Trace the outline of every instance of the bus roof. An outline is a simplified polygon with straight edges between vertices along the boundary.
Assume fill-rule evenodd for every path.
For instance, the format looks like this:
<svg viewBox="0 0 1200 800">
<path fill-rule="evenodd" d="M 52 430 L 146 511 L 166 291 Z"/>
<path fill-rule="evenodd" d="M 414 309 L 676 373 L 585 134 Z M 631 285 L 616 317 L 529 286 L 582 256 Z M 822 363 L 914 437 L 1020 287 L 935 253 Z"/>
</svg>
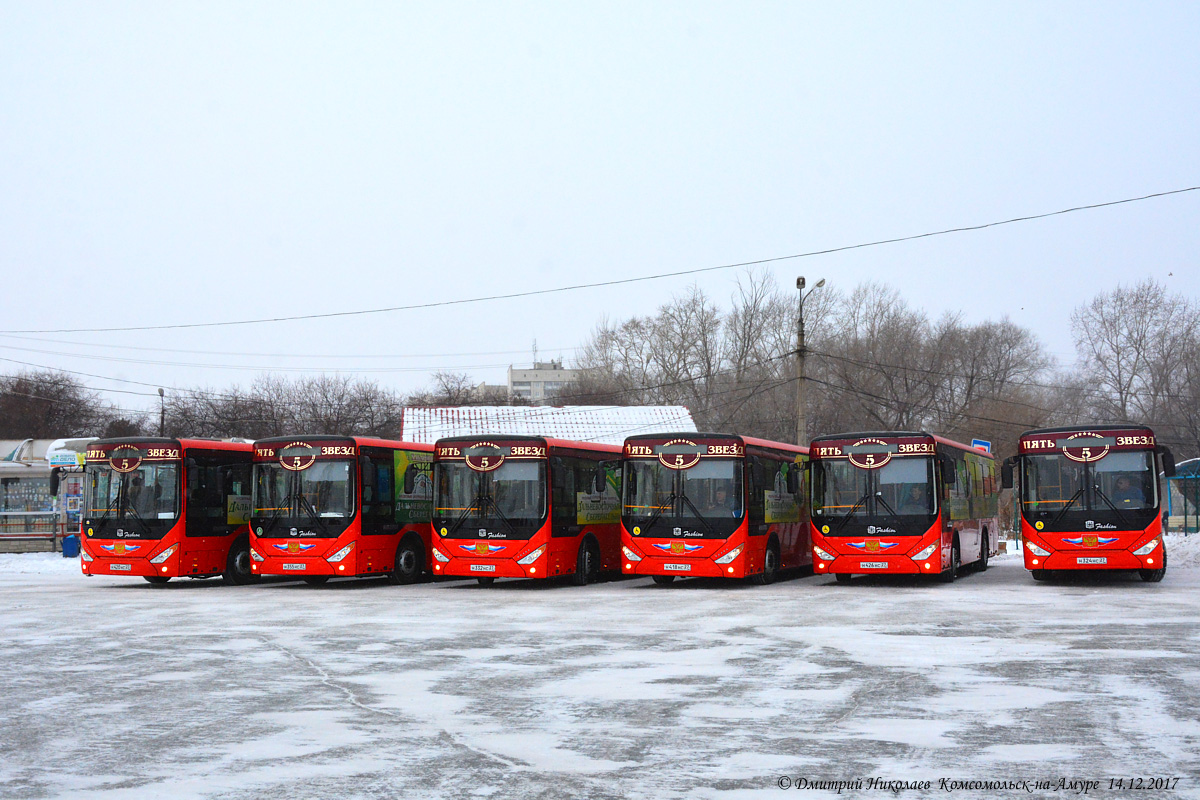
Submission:
<svg viewBox="0 0 1200 800">
<path fill-rule="evenodd" d="M 989 457 L 994 459 L 995 455 L 985 450 L 925 431 L 856 431 L 824 435 L 814 438 L 810 443 L 810 448 L 813 444 L 821 442 L 868 438 L 922 438 L 931 439 L 940 444 Z"/>
<path fill-rule="evenodd" d="M 480 434 L 478 435 L 465 435 L 446 437 L 437 440 L 434 446 L 440 446 L 444 443 L 476 443 L 487 440 L 508 441 L 525 441 L 542 444 L 549 448 L 555 448 L 589 450 L 621 454 L 623 447 L 617 445 L 559 439 L 539 436 L 504 434 Z"/>
<path fill-rule="evenodd" d="M 1036 435 L 1064 433 L 1073 433 L 1099 431 L 1146 431 L 1153 434 L 1152 428 L 1142 424 L 1130 423 L 1126 424 L 1084 425 L 1032 429 L 1022 432 L 1021 437 Z"/>
<path fill-rule="evenodd" d="M 312 442 L 326 442 L 333 441 L 342 442 L 353 441 L 356 446 L 379 447 L 384 447 L 425 452 L 432 452 L 434 448 L 432 444 L 385 439 L 355 435 L 341 436 L 322 434 L 316 435 L 293 435 L 268 437 L 256 440 L 254 444 L 285 444 L 297 441 Z"/>
<path fill-rule="evenodd" d="M 777 449 L 806 455 L 810 448 L 794 444 L 762 439 L 735 434 L 727 433 L 695 432 L 678 432 L 676 433 L 662 433 L 640 434 L 627 437 L 625 441 L 667 440 L 678 438 L 682 438 L 694 440 L 715 439 L 738 441 L 747 446 L 752 446 L 770 449 Z"/>
</svg>

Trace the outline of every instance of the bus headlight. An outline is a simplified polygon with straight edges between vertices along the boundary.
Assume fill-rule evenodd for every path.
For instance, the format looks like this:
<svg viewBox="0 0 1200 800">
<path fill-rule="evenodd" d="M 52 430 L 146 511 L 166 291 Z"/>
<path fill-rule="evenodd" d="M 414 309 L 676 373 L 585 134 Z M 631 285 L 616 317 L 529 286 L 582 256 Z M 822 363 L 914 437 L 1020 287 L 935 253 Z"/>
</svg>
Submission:
<svg viewBox="0 0 1200 800">
<path fill-rule="evenodd" d="M 542 545 L 527 555 L 518 560 L 518 565 L 527 565 L 531 564 L 543 555 L 546 549 L 546 545 Z"/>
<path fill-rule="evenodd" d="M 1152 552 L 1159 544 L 1159 538 L 1156 537 L 1134 551 L 1133 550 L 1134 555 L 1144 556 Z"/>
<path fill-rule="evenodd" d="M 353 548 L 353 542 L 352 542 L 341 549 L 331 556 L 327 558 L 327 561 L 331 563 L 337 563 L 343 560 L 350 553 Z"/>
<path fill-rule="evenodd" d="M 265 559 L 254 548 L 250 548 L 249 551 L 251 559 L 256 562 L 263 562 Z"/>
<path fill-rule="evenodd" d="M 716 559 L 714 563 L 725 564 L 729 563 L 741 554 L 744 548 L 744 545 L 740 545 L 735 548 L 721 557 Z"/>
<path fill-rule="evenodd" d="M 1033 554 L 1037 556 L 1044 557 L 1048 556 L 1052 553 L 1032 542 L 1026 539 L 1025 544 L 1026 548 Z"/>
<path fill-rule="evenodd" d="M 816 546 L 813 546 L 813 551 L 817 554 L 818 558 L 826 561 L 830 561 L 835 560 L 835 556 Z"/>
<path fill-rule="evenodd" d="M 936 542 L 914 554 L 909 557 L 916 561 L 921 561 L 929 558 L 938 547 L 939 543 Z"/>
<path fill-rule="evenodd" d="M 450 558 L 443 553 L 436 547 L 432 548 L 435 560 L 442 563 L 446 563 L 450 561 Z"/>
<path fill-rule="evenodd" d="M 622 551 L 628 561 L 635 562 L 639 562 L 643 558 L 626 546 L 622 546 Z"/>
<path fill-rule="evenodd" d="M 178 544 L 174 544 L 150 560 L 151 563 L 156 564 L 161 564 L 174 554 L 178 548 Z"/>
<path fill-rule="evenodd" d="M 86 548 L 81 547 L 80 552 L 81 557 L 83 561 L 89 563 L 94 561 L 93 557 L 87 552 Z"/>
</svg>

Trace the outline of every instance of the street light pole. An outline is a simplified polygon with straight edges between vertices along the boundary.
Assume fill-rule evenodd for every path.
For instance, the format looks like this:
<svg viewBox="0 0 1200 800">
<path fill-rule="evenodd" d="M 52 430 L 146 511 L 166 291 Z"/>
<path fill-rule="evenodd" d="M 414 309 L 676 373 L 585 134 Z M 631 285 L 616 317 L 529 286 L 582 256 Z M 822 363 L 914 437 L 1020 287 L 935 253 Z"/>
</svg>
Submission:
<svg viewBox="0 0 1200 800">
<path fill-rule="evenodd" d="M 164 388 L 158 388 L 158 393 L 160 397 L 160 417 L 159 436 L 162 437 L 165 435 L 165 405 Z"/>
<path fill-rule="evenodd" d="M 805 278 L 801 275 L 797 280 L 797 288 L 800 294 L 797 325 L 796 378 L 797 424 L 796 443 L 801 446 L 808 446 L 805 394 L 805 362 L 806 354 L 803 304 L 807 295 L 820 288 L 825 284 L 825 279 L 821 279 L 806 294 L 804 290 L 805 286 Z"/>
</svg>

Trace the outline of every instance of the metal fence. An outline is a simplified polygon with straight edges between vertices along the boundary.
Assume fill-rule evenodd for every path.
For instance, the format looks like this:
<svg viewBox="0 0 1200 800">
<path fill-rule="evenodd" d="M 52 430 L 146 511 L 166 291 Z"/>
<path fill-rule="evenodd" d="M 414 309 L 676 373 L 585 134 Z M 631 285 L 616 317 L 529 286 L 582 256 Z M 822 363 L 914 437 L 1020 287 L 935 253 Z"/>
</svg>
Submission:
<svg viewBox="0 0 1200 800">
<path fill-rule="evenodd" d="M 1200 475 L 1196 474 L 1178 475 L 1167 480 L 1167 530 L 1191 533 L 1200 532 Z"/>
</svg>

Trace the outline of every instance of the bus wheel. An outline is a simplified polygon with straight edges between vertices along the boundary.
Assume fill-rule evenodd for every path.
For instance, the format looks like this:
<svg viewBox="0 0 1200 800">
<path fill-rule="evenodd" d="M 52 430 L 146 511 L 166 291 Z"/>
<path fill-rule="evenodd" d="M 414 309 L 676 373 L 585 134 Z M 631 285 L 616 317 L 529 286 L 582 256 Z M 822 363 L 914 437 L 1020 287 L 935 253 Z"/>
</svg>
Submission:
<svg viewBox="0 0 1200 800">
<path fill-rule="evenodd" d="M 762 572 L 752 576 L 752 582 L 757 585 L 766 585 L 774 582 L 778 574 L 779 558 L 778 545 L 773 539 L 768 545 L 764 554 L 764 563 Z"/>
<path fill-rule="evenodd" d="M 835 578 L 837 583 L 845 584 L 850 582 L 852 578 L 852 575 L 848 573 L 835 573 Z"/>
<path fill-rule="evenodd" d="M 314 576 L 307 576 L 303 578 L 303 581 L 310 586 L 319 586 L 328 582 L 330 576 L 326 575 L 316 575 Z"/>
<path fill-rule="evenodd" d="M 1161 582 L 1165 576 L 1167 564 L 1167 557 L 1165 548 L 1164 546 L 1163 551 L 1162 566 L 1158 569 L 1140 569 L 1139 574 L 1142 580 L 1146 582 Z"/>
<path fill-rule="evenodd" d="M 478 577 L 477 581 L 480 586 L 489 586 L 493 584 L 496 578 L 493 577 Z"/>
<path fill-rule="evenodd" d="M 388 579 L 391 584 L 411 584 L 419 580 L 423 572 L 424 556 L 424 549 L 419 540 L 411 537 L 399 543 L 396 551 L 393 570 L 388 574 Z"/>
<path fill-rule="evenodd" d="M 152 585 L 164 585 L 169 582 L 171 578 L 168 576 L 156 576 L 144 576 L 144 579 Z"/>
<path fill-rule="evenodd" d="M 583 586 L 596 580 L 599 570 L 599 554 L 594 552 L 594 544 L 588 539 L 581 544 L 577 557 L 577 564 L 573 579 L 573 583 L 578 586 Z"/>
<path fill-rule="evenodd" d="M 961 564 L 961 556 L 958 541 L 956 537 L 952 546 L 951 561 L 949 570 L 941 574 L 942 582 L 951 583 L 957 578 Z"/>
<path fill-rule="evenodd" d="M 226 569 L 222 576 L 225 583 L 233 585 L 245 585 L 254 581 L 259 577 L 252 573 L 249 549 L 248 538 L 239 538 L 231 546 L 226 565 Z"/>
<path fill-rule="evenodd" d="M 978 564 L 978 571 L 982 572 L 987 570 L 989 565 L 989 542 L 986 530 L 981 537 L 981 545 L 980 556 Z"/>
<path fill-rule="evenodd" d="M 672 575 L 656 575 L 652 577 L 654 583 L 660 585 L 670 585 L 676 577 Z"/>
</svg>

